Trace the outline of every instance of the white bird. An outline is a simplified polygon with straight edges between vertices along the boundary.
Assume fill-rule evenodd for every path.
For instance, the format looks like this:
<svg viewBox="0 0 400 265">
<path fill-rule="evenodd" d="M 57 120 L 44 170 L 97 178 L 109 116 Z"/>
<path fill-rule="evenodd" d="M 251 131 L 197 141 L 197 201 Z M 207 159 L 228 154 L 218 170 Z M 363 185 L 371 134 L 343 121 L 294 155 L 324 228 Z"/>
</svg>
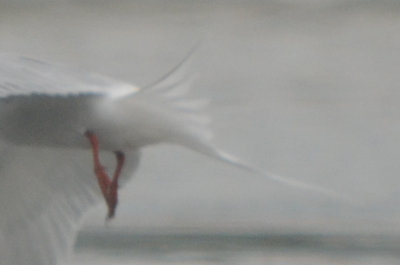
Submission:
<svg viewBox="0 0 400 265">
<path fill-rule="evenodd" d="M 102 194 L 107 204 L 109 218 L 114 217 L 117 200 L 118 181 L 124 182 L 131 177 L 139 162 L 141 148 L 151 144 L 164 143 L 177 144 L 217 159 L 284 183 L 334 196 L 340 196 L 324 188 L 285 178 L 251 167 L 232 156 L 214 147 L 211 140 L 211 133 L 207 126 L 207 118 L 201 113 L 203 102 L 186 99 L 188 83 L 172 73 L 149 88 L 143 89 L 102 76 L 15 55 L 3 54 L 0 58 L 0 240 L 0 265 L 54 265 L 66 258 L 71 250 L 83 213 L 100 201 Z M 106 170 L 116 167 L 115 173 L 110 177 Z"/>
</svg>

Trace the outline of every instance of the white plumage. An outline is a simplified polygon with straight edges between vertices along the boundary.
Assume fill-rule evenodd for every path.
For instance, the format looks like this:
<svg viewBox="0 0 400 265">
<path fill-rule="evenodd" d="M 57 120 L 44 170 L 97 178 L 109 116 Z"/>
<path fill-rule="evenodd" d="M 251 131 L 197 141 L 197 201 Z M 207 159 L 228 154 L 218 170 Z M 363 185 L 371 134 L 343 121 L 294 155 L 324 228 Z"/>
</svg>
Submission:
<svg viewBox="0 0 400 265">
<path fill-rule="evenodd" d="M 112 151 L 121 150 L 126 153 L 126 161 L 121 180 L 126 181 L 131 177 L 139 162 L 141 148 L 147 145 L 163 142 L 181 145 L 206 155 L 287 184 L 323 193 L 330 196 L 341 197 L 334 193 L 319 187 L 267 173 L 249 166 L 230 155 L 216 149 L 210 141 L 212 136 L 207 126 L 208 118 L 200 112 L 205 101 L 185 99 L 189 81 L 177 75 L 171 75 L 149 88 L 141 90 L 134 86 L 105 77 L 14 55 L 0 55 L 0 244 L 0 265 L 54 265 L 68 255 L 74 240 L 75 234 L 82 216 L 88 209 L 101 199 L 101 194 L 93 173 L 92 160 L 89 143 L 84 134 L 87 130 L 95 132 L 100 142 L 102 162 L 112 168 L 115 163 Z"/>
</svg>

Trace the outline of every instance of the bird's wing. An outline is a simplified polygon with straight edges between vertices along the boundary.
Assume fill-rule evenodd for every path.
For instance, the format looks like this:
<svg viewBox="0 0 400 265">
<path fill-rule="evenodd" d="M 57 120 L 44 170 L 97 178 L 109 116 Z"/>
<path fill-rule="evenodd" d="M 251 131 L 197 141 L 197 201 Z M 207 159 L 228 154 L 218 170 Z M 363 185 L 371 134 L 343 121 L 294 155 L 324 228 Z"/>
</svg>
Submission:
<svg viewBox="0 0 400 265">
<path fill-rule="evenodd" d="M 34 94 L 43 94 L 51 96 L 63 96 L 85 94 L 99 94 L 117 98 L 136 93 L 139 89 L 133 85 L 115 80 L 98 74 L 90 73 L 60 65 L 51 64 L 46 62 L 26 57 L 10 54 L 0 54 L 0 98 L 4 98 L 14 96 L 26 96 Z"/>
<path fill-rule="evenodd" d="M 52 149 L 28 147 L 20 147 L 8 144 L 1 144 L 0 157 L 0 265 L 53 265 L 67 257 L 72 248 L 77 228 L 84 213 L 100 199 L 100 194 L 92 168 L 92 160 L 90 151 L 67 149 Z M 133 168 L 137 166 L 138 156 L 129 154 L 127 162 L 126 175 L 132 174 Z M 112 154 L 104 154 L 101 158 L 106 165 L 113 169 L 115 161 Z"/>
</svg>

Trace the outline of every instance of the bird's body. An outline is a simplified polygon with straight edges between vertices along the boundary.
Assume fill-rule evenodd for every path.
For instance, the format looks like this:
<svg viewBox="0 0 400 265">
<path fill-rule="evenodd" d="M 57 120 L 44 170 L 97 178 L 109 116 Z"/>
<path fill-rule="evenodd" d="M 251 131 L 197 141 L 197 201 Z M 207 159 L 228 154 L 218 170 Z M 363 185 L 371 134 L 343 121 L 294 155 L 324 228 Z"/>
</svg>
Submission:
<svg viewBox="0 0 400 265">
<path fill-rule="evenodd" d="M 208 119 L 202 112 L 203 101 L 186 99 L 188 83 L 172 75 L 151 87 L 143 89 L 105 77 L 43 62 L 29 58 L 6 54 L 0 56 L 0 265 L 54 265 L 70 251 L 77 228 L 84 213 L 101 199 L 101 192 L 96 182 L 93 170 L 92 147 L 86 133 L 91 132 L 98 138 L 101 160 L 106 168 L 115 168 L 114 150 L 124 152 L 125 160 L 123 171 L 120 178 L 122 183 L 131 177 L 139 162 L 141 149 L 148 145 L 160 143 L 177 144 L 239 167 L 287 184 L 335 196 L 335 194 L 322 188 L 274 175 L 268 175 L 264 171 L 253 168 L 235 158 L 215 148 L 211 141 L 211 134 L 207 125 Z"/>
<path fill-rule="evenodd" d="M 142 112 L 130 112 L 127 108 L 126 99 L 119 94 L 130 97 L 138 92 L 139 88 L 122 83 L 113 84 L 111 79 L 93 75 L 89 80 L 82 78 L 90 75 L 67 70 L 66 68 L 20 57 L 15 57 L 3 54 L 0 58 L 0 86 L 0 90 L 4 90 L 0 107 L 0 133 L 3 138 L 17 145 L 36 145 L 52 147 L 83 148 L 89 148 L 88 142 L 82 135 L 85 130 L 90 129 L 95 131 L 102 140 L 103 148 L 110 150 L 122 148 L 129 148 L 126 142 L 127 136 L 120 135 L 128 131 L 122 126 L 127 126 L 126 121 L 143 121 L 143 119 L 131 119 L 132 115 L 140 116 Z M 139 139 L 131 139 L 130 146 L 141 147 L 147 140 L 142 138 L 147 138 L 149 134 L 145 133 L 140 137 L 134 133 Z M 96 91 L 91 87 L 96 85 L 102 88 Z M 3 69 L 10 65 L 13 66 L 10 76 L 10 69 Z M 142 127 L 146 124 L 139 124 L 133 127 Z M 64 77 L 65 86 L 60 85 Z M 130 107 L 135 108 L 135 100 Z M 35 80 L 36 82 L 29 83 L 29 80 Z M 49 91 L 58 91 L 55 93 L 49 93 Z M 27 91 L 28 86 L 31 91 Z"/>
<path fill-rule="evenodd" d="M 128 147 L 122 125 L 126 116 L 113 117 L 117 112 L 112 109 L 123 96 L 135 94 L 139 89 L 130 85 L 97 75 L 75 71 L 68 68 L 14 55 L 4 54 L 0 56 L 0 228 L 0 265 L 40 265 L 55 264 L 70 251 L 77 227 L 84 213 L 102 197 L 94 176 L 89 142 L 84 134 L 85 130 L 90 129 L 96 132 L 101 142 L 103 163 L 108 167 L 113 167 L 115 162 L 110 151 L 123 148 L 126 152 L 125 170 L 121 174 L 121 183 L 131 178 L 140 158 L 139 146 Z"/>
<path fill-rule="evenodd" d="M 125 155 L 125 163 L 120 179 L 122 184 L 131 178 L 139 163 L 141 147 L 161 142 L 179 144 L 192 148 L 208 147 L 209 133 L 205 116 L 200 113 L 201 107 L 198 101 L 190 101 L 186 99 L 187 83 L 177 79 L 170 78 L 151 88 L 141 90 L 132 85 L 95 74 L 82 72 L 70 68 L 15 55 L 0 54 L 0 242 L 0 265 L 39 265 L 55 264 L 70 250 L 78 224 L 83 214 L 101 198 L 101 192 L 96 182 L 93 166 L 90 142 L 84 133 L 94 132 L 99 142 L 100 158 L 106 168 L 115 168 L 115 160 L 112 151 L 122 151 Z"/>
</svg>

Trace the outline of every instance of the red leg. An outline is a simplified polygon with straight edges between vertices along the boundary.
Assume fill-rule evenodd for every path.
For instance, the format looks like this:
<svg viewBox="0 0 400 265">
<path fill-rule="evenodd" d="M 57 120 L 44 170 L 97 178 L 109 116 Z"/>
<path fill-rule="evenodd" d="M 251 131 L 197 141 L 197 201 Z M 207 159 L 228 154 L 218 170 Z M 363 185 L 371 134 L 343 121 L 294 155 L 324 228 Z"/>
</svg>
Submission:
<svg viewBox="0 0 400 265">
<path fill-rule="evenodd" d="M 89 140 L 91 144 L 92 148 L 94 164 L 94 171 L 97 177 L 98 183 L 105 199 L 107 200 L 107 196 L 109 185 L 110 187 L 110 182 L 111 182 L 108 176 L 100 162 L 99 155 L 99 144 L 97 136 L 93 133 L 89 131 L 87 131 L 85 135 Z"/>
<path fill-rule="evenodd" d="M 100 188 L 108 207 L 108 213 L 107 218 L 109 219 L 113 218 L 115 214 L 115 210 L 118 202 L 118 180 L 122 170 L 125 158 L 124 154 L 119 151 L 115 152 L 117 160 L 117 165 L 112 181 L 106 172 L 100 161 L 99 156 L 99 142 L 97 137 L 92 131 L 88 131 L 84 134 L 89 140 L 92 148 L 94 164 L 94 171 L 96 175 L 98 182 Z"/>
<path fill-rule="evenodd" d="M 115 214 L 115 210 L 118 202 L 118 181 L 124 164 L 125 158 L 125 157 L 124 153 L 120 151 L 116 151 L 115 153 L 117 161 L 117 166 L 112 180 L 110 184 L 108 193 L 109 197 L 108 205 L 109 207 L 108 217 L 109 219 L 113 218 Z"/>
</svg>

